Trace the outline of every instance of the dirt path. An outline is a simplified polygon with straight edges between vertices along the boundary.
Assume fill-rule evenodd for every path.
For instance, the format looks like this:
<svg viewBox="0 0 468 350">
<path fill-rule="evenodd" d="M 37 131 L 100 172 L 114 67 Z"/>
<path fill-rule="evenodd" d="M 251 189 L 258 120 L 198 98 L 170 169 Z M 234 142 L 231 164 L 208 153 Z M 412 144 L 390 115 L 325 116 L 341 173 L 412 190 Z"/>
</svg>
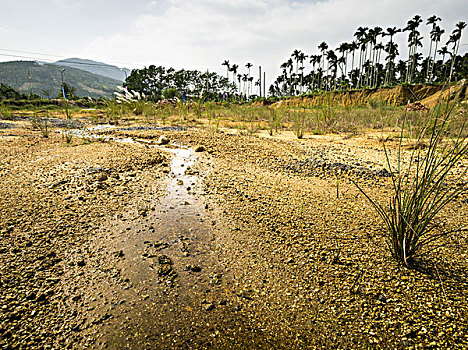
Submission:
<svg viewBox="0 0 468 350">
<path fill-rule="evenodd" d="M 166 192 L 156 205 L 149 203 L 146 209 L 139 208 L 136 212 L 127 212 L 119 222 L 114 222 L 111 227 L 103 229 L 90 246 L 90 250 L 98 253 L 88 269 L 86 278 L 93 283 L 83 287 L 81 294 L 84 302 L 80 311 L 87 317 L 79 327 L 85 328 L 83 345 L 97 348 L 108 347 L 114 349 L 154 349 L 155 344 L 160 348 L 210 348 L 215 345 L 226 348 L 257 347 L 266 342 L 254 328 L 243 314 L 236 295 L 231 292 L 231 280 L 212 244 L 217 222 L 208 216 L 201 194 L 202 190 L 196 171 L 192 169 L 198 159 L 192 149 L 168 147 L 166 151 L 173 154 L 168 175 L 165 180 Z M 103 260 L 109 268 L 102 269 Z M 97 270 L 103 272 L 100 279 Z"/>
</svg>

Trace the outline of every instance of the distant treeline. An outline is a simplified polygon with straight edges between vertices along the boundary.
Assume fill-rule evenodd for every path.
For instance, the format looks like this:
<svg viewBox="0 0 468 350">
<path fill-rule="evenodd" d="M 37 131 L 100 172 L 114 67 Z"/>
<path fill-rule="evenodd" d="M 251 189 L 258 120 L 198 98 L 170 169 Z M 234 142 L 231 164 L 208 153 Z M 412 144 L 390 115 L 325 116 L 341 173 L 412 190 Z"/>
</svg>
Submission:
<svg viewBox="0 0 468 350">
<path fill-rule="evenodd" d="M 186 97 L 201 97 L 208 100 L 213 100 L 222 99 L 224 94 L 228 95 L 232 95 L 236 93 L 236 88 L 235 84 L 230 83 L 227 78 L 211 72 L 201 72 L 197 70 L 186 70 L 182 69 L 177 71 L 173 68 L 167 68 L 160 66 L 151 65 L 142 69 L 134 69 L 125 81 L 124 86 L 133 91 L 136 91 L 147 99 L 155 101 L 166 98 L 171 98 L 175 96 L 183 98 L 184 93 Z"/>
</svg>

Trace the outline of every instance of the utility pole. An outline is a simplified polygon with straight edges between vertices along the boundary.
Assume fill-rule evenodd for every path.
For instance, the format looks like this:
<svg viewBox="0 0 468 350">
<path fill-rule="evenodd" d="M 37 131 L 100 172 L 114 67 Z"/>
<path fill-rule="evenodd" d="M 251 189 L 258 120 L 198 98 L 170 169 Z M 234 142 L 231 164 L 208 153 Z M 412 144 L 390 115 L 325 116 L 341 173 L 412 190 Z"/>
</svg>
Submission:
<svg viewBox="0 0 468 350">
<path fill-rule="evenodd" d="M 62 86 L 61 84 L 62 89 L 62 93 L 65 100 L 66 99 L 66 95 L 64 83 L 64 75 L 65 69 L 62 69 L 61 72 L 61 78 Z"/>
<path fill-rule="evenodd" d="M 260 99 L 262 96 L 262 70 L 260 65 L 259 68 L 259 77 L 260 83 L 259 81 L 259 86 L 260 92 L 259 90 Z"/>
<path fill-rule="evenodd" d="M 28 68 L 28 74 L 29 90 L 29 98 L 31 98 L 32 94 L 32 84 L 31 80 L 32 76 L 31 78 L 30 68 Z"/>
<path fill-rule="evenodd" d="M 267 97 L 266 86 L 266 72 L 264 72 L 263 81 L 263 91 L 265 99 Z"/>
</svg>

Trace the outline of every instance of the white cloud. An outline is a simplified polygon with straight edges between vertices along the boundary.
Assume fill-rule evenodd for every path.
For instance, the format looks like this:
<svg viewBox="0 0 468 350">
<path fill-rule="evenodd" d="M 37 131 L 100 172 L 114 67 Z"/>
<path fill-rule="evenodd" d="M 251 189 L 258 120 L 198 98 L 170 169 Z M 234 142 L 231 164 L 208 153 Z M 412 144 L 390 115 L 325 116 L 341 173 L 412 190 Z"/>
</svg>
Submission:
<svg viewBox="0 0 468 350">
<path fill-rule="evenodd" d="M 271 81 L 279 72 L 279 65 L 286 60 L 294 49 L 301 49 L 307 54 L 317 52 L 317 45 L 325 40 L 333 49 L 342 42 L 352 40 L 357 26 L 403 27 L 414 14 L 420 14 L 424 18 L 436 14 L 443 18 L 442 25 L 446 32 L 451 32 L 456 21 L 467 19 L 460 16 L 468 14 L 468 2 L 464 0 L 339 0 L 192 0 L 188 1 L 172 0 L 70 0 L 45 0 L 39 3 L 23 0 L 7 0 L 0 13 L 1 32 L 4 48 L 28 51 L 45 52 L 93 59 L 110 63 L 121 62 L 134 62 L 133 67 L 152 64 L 191 69 L 211 69 L 225 75 L 225 67 L 220 64 L 227 59 L 243 68 L 246 62 L 262 65 Z M 401 53 L 405 54 L 406 33 L 401 38 Z M 463 44 L 468 42 L 468 29 L 464 35 Z M 44 22 L 43 18 L 53 18 L 57 20 Z M 256 66 L 252 71 L 259 71 Z M 15 28 L 21 22 L 21 27 Z"/>
<path fill-rule="evenodd" d="M 130 25 L 112 35 L 98 37 L 89 44 L 84 52 L 87 57 L 94 57 L 109 61 L 116 60 L 131 62 L 169 66 L 177 68 L 210 69 L 225 74 L 225 68 L 220 65 L 225 58 L 243 67 L 247 61 L 262 66 L 267 70 L 270 79 L 277 75 L 280 63 L 287 59 L 292 51 L 297 48 L 309 53 L 317 51 L 317 45 L 322 41 L 326 41 L 332 48 L 337 46 L 340 42 L 352 40 L 357 26 L 404 26 L 408 20 L 416 14 L 420 14 L 425 18 L 436 13 L 444 19 L 442 23 L 448 33 L 452 30 L 454 21 L 461 20 L 459 13 L 468 13 L 468 5 L 463 0 L 449 0 L 442 2 L 434 0 L 415 0 L 411 2 L 404 0 L 384 0 L 378 1 L 356 0 L 301 1 L 279 0 L 231 0 L 227 1 L 209 0 L 194 0 L 183 2 L 175 0 L 151 1 L 148 13 L 137 17 Z M 403 53 L 406 34 L 401 36 Z"/>
</svg>

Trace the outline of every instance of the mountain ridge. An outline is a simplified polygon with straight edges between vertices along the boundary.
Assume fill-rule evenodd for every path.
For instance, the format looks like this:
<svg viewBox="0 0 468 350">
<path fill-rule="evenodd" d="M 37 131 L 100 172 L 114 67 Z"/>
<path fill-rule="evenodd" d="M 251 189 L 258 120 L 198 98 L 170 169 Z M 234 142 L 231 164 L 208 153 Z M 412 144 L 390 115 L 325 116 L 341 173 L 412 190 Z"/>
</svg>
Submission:
<svg viewBox="0 0 468 350">
<path fill-rule="evenodd" d="M 126 77 L 130 74 L 131 70 L 127 68 L 120 68 L 116 66 L 97 61 L 87 59 L 75 58 L 68 58 L 66 59 L 57 61 L 52 64 L 56 65 L 69 67 L 86 71 L 91 73 L 96 74 L 117 80 L 121 81 L 121 82 L 125 81 Z"/>
<path fill-rule="evenodd" d="M 43 97 L 54 97 L 60 94 L 62 81 L 62 70 L 65 69 L 63 72 L 63 82 L 74 88 L 75 92 L 78 96 L 88 96 L 96 98 L 101 97 L 111 97 L 122 83 L 122 81 L 96 74 L 90 72 L 82 69 L 77 69 L 72 67 L 46 63 L 38 63 L 34 61 L 10 61 L 8 62 L 0 62 L 0 82 L 4 84 L 8 85 L 21 92 L 26 93 L 32 92 Z"/>
</svg>

